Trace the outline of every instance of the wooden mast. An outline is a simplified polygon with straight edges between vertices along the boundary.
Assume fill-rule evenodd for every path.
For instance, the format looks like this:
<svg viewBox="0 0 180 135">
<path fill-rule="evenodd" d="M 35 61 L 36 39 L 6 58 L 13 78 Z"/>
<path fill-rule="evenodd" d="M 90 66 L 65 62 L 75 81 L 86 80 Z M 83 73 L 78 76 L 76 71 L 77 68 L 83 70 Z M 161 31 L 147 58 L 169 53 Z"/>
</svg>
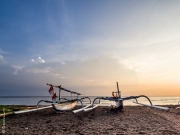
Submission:
<svg viewBox="0 0 180 135">
<path fill-rule="evenodd" d="M 122 110 L 123 108 L 123 102 L 124 101 L 120 100 L 116 102 L 116 106 L 118 110 Z M 119 90 L 118 82 L 116 82 L 117 84 L 117 92 L 119 96 L 119 100 L 121 97 L 121 92 Z"/>
<path fill-rule="evenodd" d="M 59 87 L 59 102 L 60 100 L 60 96 L 61 88 L 61 84 Z"/>
<path fill-rule="evenodd" d="M 121 98 L 121 94 L 119 90 L 118 82 L 116 82 L 117 84 L 117 90 L 119 97 L 120 98 Z"/>
</svg>

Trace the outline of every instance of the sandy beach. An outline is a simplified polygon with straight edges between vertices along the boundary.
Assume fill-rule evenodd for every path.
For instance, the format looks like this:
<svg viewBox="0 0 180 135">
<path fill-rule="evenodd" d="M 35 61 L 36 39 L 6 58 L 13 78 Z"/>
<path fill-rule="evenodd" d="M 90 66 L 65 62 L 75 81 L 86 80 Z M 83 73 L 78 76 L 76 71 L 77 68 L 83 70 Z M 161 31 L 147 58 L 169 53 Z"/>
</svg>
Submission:
<svg viewBox="0 0 180 135">
<path fill-rule="evenodd" d="M 138 134 L 155 135 L 180 135 L 180 109 L 174 109 L 178 106 L 169 106 L 171 110 L 167 112 L 157 109 L 153 109 L 148 107 L 138 106 L 125 106 L 122 112 L 114 110 L 110 107 L 99 107 L 92 111 L 86 112 L 82 112 L 75 114 L 71 112 L 61 113 L 59 114 L 55 113 L 54 109 L 52 108 L 22 114 L 6 116 L 5 121 L 6 125 L 5 134 L 43 134 L 51 135 L 55 134 L 64 135 L 79 135 L 77 134 L 84 135 L 82 134 L 89 135 L 105 134 L 118 135 L 134 135 Z"/>
</svg>

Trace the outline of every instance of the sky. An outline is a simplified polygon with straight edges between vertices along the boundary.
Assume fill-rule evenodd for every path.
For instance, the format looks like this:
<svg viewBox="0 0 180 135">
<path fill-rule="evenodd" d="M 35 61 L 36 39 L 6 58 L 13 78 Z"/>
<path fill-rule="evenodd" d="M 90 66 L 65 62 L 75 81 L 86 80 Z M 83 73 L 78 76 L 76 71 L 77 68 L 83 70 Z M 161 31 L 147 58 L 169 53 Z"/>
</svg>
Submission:
<svg viewBox="0 0 180 135">
<path fill-rule="evenodd" d="M 157 96 L 180 96 L 180 24 L 180 0 L 97 0 L 78 0 L 74 1 L 70 0 L 0 0 L 0 96 L 49 96 L 47 82 L 56 85 L 62 85 L 63 88 L 79 92 L 83 95 L 94 96 L 111 96 L 111 92 L 116 90 L 116 83 L 118 81 L 122 96 L 134 96 L 138 95 Z"/>
</svg>

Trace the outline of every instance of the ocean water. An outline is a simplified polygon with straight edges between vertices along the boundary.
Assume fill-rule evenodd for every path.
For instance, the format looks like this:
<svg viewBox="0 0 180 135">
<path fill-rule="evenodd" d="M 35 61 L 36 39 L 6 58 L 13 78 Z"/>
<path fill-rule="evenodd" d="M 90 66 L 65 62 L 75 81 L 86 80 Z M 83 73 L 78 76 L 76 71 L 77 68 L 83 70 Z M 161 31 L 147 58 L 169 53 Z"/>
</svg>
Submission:
<svg viewBox="0 0 180 135">
<path fill-rule="evenodd" d="M 38 101 L 42 100 L 46 100 L 51 101 L 51 97 L 49 96 L 11 96 L 7 97 L 8 96 L 4 97 L 0 97 L 0 105 L 37 105 Z M 149 97 L 152 102 L 153 105 L 178 105 L 178 102 L 180 105 L 180 96 L 178 97 Z M 101 100 L 101 106 L 106 106 L 115 105 L 115 102 L 106 100 Z M 127 100 L 122 103 L 126 106 L 134 106 L 137 105 L 132 102 L 136 100 Z M 149 103 L 147 99 L 142 97 L 143 98 L 138 98 L 138 102 L 146 104 L 150 104 Z M 84 105 L 89 104 L 89 101 L 85 99 L 83 102 Z M 91 101 L 92 101 L 97 97 L 90 96 Z M 41 105 L 50 105 L 47 103 L 41 103 Z M 65 98 L 71 99 L 71 97 L 65 96 Z M 80 96 L 79 98 L 81 98 Z"/>
</svg>

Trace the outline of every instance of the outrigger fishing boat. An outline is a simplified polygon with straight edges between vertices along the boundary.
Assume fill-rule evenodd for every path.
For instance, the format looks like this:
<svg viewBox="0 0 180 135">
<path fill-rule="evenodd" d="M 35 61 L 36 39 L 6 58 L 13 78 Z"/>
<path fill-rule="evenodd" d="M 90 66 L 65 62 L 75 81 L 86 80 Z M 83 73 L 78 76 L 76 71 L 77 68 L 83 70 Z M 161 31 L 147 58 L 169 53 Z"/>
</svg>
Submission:
<svg viewBox="0 0 180 135">
<path fill-rule="evenodd" d="M 112 97 L 97 97 L 93 100 L 92 104 L 87 107 L 83 109 L 74 110 L 73 112 L 76 113 L 82 111 L 88 111 L 92 110 L 97 107 L 101 104 L 100 100 L 104 100 L 113 101 L 117 104 L 116 105 L 114 108 L 118 110 L 122 110 L 123 108 L 123 101 L 127 100 L 131 100 L 133 99 L 136 101 L 132 102 L 139 105 L 141 105 L 149 107 L 156 108 L 168 111 L 169 109 L 168 107 L 164 107 L 158 106 L 153 105 L 151 101 L 148 97 L 144 95 L 136 96 L 131 96 L 122 98 L 121 95 L 120 91 L 119 90 L 118 81 L 117 84 L 117 90 L 116 92 L 112 92 Z M 141 98 L 142 97 L 146 98 L 149 102 L 151 104 L 147 105 L 149 104 L 143 104 L 138 102 L 138 98 Z M 97 100 L 99 104 L 96 104 L 96 102 Z"/>
<path fill-rule="evenodd" d="M 40 110 L 49 108 L 53 107 L 57 113 L 62 112 L 63 112 L 71 110 L 76 106 L 79 101 L 82 107 L 82 109 L 89 107 L 91 105 L 91 101 L 89 97 L 85 97 L 79 98 L 78 96 L 82 94 L 69 90 L 68 90 L 64 88 L 60 86 L 62 85 L 57 86 L 52 84 L 46 84 L 49 86 L 50 86 L 49 92 L 51 96 L 52 94 L 52 101 L 44 100 L 40 100 L 37 104 L 37 108 L 28 110 L 17 111 L 13 113 L 16 114 L 18 114 L 28 112 Z M 63 91 L 67 92 L 71 94 L 71 98 L 70 99 L 66 98 L 62 98 L 61 95 L 61 91 Z M 48 103 L 52 104 L 50 106 L 40 107 L 39 107 L 42 102 Z M 83 105 L 83 101 L 84 99 L 88 99 L 90 103 L 88 104 L 90 105 L 85 106 Z M 56 92 L 54 92 L 54 88 L 58 88 L 59 90 L 59 99 L 56 95 Z"/>
<path fill-rule="evenodd" d="M 83 106 L 84 108 L 83 101 L 84 99 L 88 99 L 91 105 L 91 101 L 89 97 L 85 97 L 79 98 L 77 97 L 82 94 L 69 90 L 68 90 L 60 86 L 58 86 L 51 84 L 46 84 L 50 86 L 49 92 L 51 96 L 52 94 L 52 101 L 42 100 L 39 101 L 37 105 L 37 109 L 38 107 L 38 106 L 41 102 L 50 103 L 51 103 L 53 107 L 56 111 L 56 112 L 60 112 L 72 110 L 77 104 L 79 101 L 80 103 L 83 109 Z M 61 91 L 65 91 L 71 93 L 71 99 L 63 98 L 61 98 Z M 53 88 L 58 88 L 59 90 L 59 97 L 57 101 L 56 91 L 55 93 Z"/>
</svg>

